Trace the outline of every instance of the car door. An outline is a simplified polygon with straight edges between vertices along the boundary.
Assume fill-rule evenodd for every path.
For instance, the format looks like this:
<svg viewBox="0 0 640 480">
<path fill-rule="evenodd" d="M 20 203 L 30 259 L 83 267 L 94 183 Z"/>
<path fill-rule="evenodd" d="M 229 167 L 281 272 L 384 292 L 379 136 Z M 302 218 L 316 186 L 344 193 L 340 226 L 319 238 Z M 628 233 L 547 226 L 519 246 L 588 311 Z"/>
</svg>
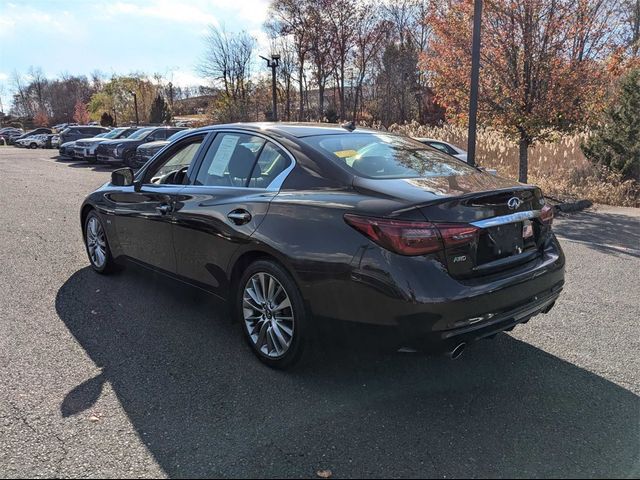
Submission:
<svg viewBox="0 0 640 480">
<path fill-rule="evenodd" d="M 293 162 L 293 158 L 281 148 L 262 135 L 238 131 L 220 131 L 210 141 L 200 160 L 197 172 L 180 194 L 180 208 L 175 211 L 174 240 L 178 274 L 192 282 L 221 296 L 225 296 L 227 292 L 226 271 L 234 252 L 243 244 L 251 242 L 251 236 L 266 215 L 271 200 L 278 192 L 277 184 Z"/>
<path fill-rule="evenodd" d="M 183 182 L 186 173 L 202 144 L 205 134 L 187 137 L 174 145 L 138 176 L 139 185 L 124 188 L 119 192 L 109 194 L 110 199 L 115 203 L 115 227 L 120 246 L 124 255 L 150 266 L 172 273 L 176 273 L 176 260 L 174 251 L 172 226 L 174 211 L 177 205 L 180 191 L 184 188 Z"/>
</svg>

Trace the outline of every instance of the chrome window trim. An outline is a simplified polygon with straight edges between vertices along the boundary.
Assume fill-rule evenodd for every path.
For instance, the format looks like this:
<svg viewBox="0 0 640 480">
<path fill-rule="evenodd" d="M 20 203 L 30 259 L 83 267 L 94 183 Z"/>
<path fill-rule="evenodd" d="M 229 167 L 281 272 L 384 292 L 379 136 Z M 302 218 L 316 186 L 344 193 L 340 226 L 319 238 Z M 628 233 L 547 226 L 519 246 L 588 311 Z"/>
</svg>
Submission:
<svg viewBox="0 0 640 480">
<path fill-rule="evenodd" d="M 479 228 L 487 228 L 525 220 L 540 217 L 542 211 L 538 210 L 531 210 L 533 211 L 518 212 L 511 214 L 490 218 L 469 223 Z"/>
<path fill-rule="evenodd" d="M 296 165 L 295 157 L 280 143 L 267 135 L 251 130 L 246 130 L 237 128 L 221 128 L 219 129 L 211 129 L 210 133 L 222 134 L 225 133 L 237 133 L 247 135 L 258 136 L 275 145 L 283 151 L 289 158 L 291 162 L 289 166 L 274 178 L 270 184 L 263 188 L 253 187 L 239 187 L 215 185 L 210 186 L 204 185 L 185 185 L 185 187 L 227 188 L 239 188 L 275 192 L 279 192 L 285 180 Z M 201 164 L 199 168 L 203 168 Z"/>
</svg>

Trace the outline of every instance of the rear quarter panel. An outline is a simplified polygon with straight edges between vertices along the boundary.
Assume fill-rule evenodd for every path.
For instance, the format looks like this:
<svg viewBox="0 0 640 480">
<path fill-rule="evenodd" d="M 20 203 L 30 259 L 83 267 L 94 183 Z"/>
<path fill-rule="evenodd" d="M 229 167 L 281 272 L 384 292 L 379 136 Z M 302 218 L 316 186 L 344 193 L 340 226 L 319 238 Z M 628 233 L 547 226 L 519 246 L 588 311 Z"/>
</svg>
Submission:
<svg viewBox="0 0 640 480">
<path fill-rule="evenodd" d="M 298 283 L 305 298 L 315 315 L 341 317 L 336 309 L 348 304 L 352 299 L 352 275 L 366 249 L 378 247 L 344 221 L 344 214 L 348 212 L 362 213 L 387 212 L 400 205 L 385 199 L 377 199 L 350 191 L 326 191 L 310 191 L 280 192 L 272 201 L 267 215 L 253 235 L 254 244 L 238 251 L 236 258 L 251 248 L 257 248 L 271 254 L 287 267 Z"/>
</svg>

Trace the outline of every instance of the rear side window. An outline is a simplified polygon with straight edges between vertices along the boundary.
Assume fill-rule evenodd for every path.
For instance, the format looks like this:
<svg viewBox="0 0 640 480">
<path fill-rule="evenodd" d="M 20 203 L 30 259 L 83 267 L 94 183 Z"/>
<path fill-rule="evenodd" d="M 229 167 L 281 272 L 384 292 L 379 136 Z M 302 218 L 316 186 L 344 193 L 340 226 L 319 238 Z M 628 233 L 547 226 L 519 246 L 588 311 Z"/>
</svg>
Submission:
<svg viewBox="0 0 640 480">
<path fill-rule="evenodd" d="M 218 133 L 208 150 L 198 172 L 195 183 L 197 185 L 243 187 L 247 186 L 258 157 L 266 141 L 260 137 L 239 133 Z"/>
<path fill-rule="evenodd" d="M 355 175 L 369 178 L 382 179 L 390 179 L 453 176 L 464 175 L 477 172 L 474 168 L 459 160 L 409 138 L 385 133 L 346 133 L 306 137 L 302 140 L 326 155 L 329 159 L 345 168 Z"/>
<path fill-rule="evenodd" d="M 249 183 L 249 187 L 260 188 L 265 188 L 281 173 L 290 165 L 290 160 L 283 150 L 268 141 L 263 147 L 257 162 L 252 172 Z"/>
</svg>

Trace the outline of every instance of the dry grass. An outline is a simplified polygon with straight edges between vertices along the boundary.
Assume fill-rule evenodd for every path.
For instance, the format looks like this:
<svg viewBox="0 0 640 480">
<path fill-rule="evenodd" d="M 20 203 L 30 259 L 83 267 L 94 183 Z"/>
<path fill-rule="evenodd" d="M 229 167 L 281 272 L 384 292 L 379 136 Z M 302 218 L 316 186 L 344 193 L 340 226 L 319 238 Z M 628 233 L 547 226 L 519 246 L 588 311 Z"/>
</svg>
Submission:
<svg viewBox="0 0 640 480">
<path fill-rule="evenodd" d="M 580 146 L 589 134 L 579 133 L 571 135 L 560 135 L 552 141 L 538 144 L 529 150 L 529 182 L 540 186 L 547 195 L 565 198 L 588 199 L 595 203 L 640 207 L 640 184 L 632 180 L 622 181 L 620 176 L 612 172 L 593 166 L 583 155 Z M 479 129 L 477 137 L 477 161 L 480 166 L 496 169 L 502 177 L 518 179 L 518 145 L 497 131 L 488 129 Z M 392 125 L 388 130 L 415 137 L 429 137 L 444 140 L 466 149 L 467 141 L 466 129 L 450 125 L 440 128 L 411 123 L 404 125 Z"/>
</svg>

